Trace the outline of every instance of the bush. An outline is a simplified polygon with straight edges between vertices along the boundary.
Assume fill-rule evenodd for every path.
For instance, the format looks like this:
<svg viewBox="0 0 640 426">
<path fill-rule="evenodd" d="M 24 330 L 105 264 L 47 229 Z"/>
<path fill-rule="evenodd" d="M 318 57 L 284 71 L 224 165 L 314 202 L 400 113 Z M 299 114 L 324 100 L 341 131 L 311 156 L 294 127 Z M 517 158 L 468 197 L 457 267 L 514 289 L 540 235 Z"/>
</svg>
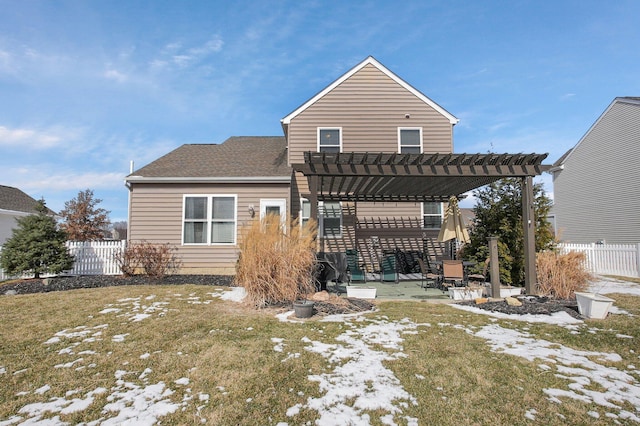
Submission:
<svg viewBox="0 0 640 426">
<path fill-rule="evenodd" d="M 272 304 L 291 302 L 316 290 L 314 274 L 316 262 L 315 252 L 317 231 L 316 223 L 311 221 L 300 227 L 298 220 L 283 225 L 278 215 L 268 215 L 260 220 L 255 220 L 241 229 L 240 254 L 236 269 L 235 285 L 244 287 L 247 293 L 247 301 L 258 307 L 262 307 Z"/>
<path fill-rule="evenodd" d="M 161 244 L 154 244 L 147 242 L 142 242 L 138 243 L 131 243 L 125 249 L 114 257 L 124 275 L 129 276 L 135 275 L 136 271 L 141 271 L 146 275 L 156 279 L 160 279 L 169 274 L 174 273 L 180 268 L 181 263 L 177 255 L 177 249 L 167 243 Z"/>
<path fill-rule="evenodd" d="M 537 253 L 536 263 L 538 287 L 540 294 L 562 299 L 569 299 L 573 298 L 576 291 L 583 291 L 594 278 L 584 267 L 585 254 L 573 251 L 566 254 L 561 254 L 551 251 Z"/>
</svg>

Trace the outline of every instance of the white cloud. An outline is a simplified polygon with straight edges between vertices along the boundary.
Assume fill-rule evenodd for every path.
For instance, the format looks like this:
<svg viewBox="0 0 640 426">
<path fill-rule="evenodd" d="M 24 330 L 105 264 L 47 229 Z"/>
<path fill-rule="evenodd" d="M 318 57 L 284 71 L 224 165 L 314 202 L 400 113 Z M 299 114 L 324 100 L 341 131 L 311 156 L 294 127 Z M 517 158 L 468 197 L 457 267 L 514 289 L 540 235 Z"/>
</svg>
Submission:
<svg viewBox="0 0 640 426">
<path fill-rule="evenodd" d="M 210 55 L 221 51 L 224 45 L 224 41 L 218 36 L 214 36 L 203 44 L 190 47 L 186 46 L 181 42 L 173 42 L 164 46 L 160 53 L 160 57 L 154 59 L 149 62 L 151 68 L 156 69 L 164 69 L 171 65 L 174 65 L 179 68 L 185 68 L 201 61 Z"/>
<path fill-rule="evenodd" d="M 85 188 L 100 189 L 119 189 L 123 187 L 125 174 L 124 172 L 119 173 L 113 172 L 89 172 L 79 173 L 72 171 L 64 173 L 53 173 L 49 174 L 45 171 L 35 170 L 31 169 L 26 173 L 24 172 L 19 176 L 14 175 L 14 180 L 11 185 L 29 192 L 36 192 L 47 193 L 55 191 L 77 190 L 81 190 Z"/>
<path fill-rule="evenodd" d="M 43 130 L 26 128 L 11 128 L 0 125 L 0 146 L 27 146 L 31 149 L 43 149 L 52 148 L 60 145 L 71 139 L 76 139 L 79 130 L 55 128 Z"/>
<path fill-rule="evenodd" d="M 109 69 L 104 73 L 104 77 L 110 80 L 113 80 L 119 83 L 123 83 L 127 81 L 129 77 L 125 74 L 115 69 Z"/>
</svg>

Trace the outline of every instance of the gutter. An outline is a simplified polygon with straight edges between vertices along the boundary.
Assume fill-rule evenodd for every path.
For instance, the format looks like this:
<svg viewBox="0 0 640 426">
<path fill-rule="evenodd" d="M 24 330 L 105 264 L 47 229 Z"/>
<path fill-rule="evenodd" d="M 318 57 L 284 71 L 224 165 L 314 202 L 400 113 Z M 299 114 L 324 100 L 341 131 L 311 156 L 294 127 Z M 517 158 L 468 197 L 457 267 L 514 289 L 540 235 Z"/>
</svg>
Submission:
<svg viewBox="0 0 640 426">
<path fill-rule="evenodd" d="M 127 176 L 125 179 L 125 185 L 129 186 L 133 183 L 232 183 L 230 184 L 239 183 L 291 183 L 291 175 L 287 176 L 239 177 L 151 177 L 137 176 Z"/>
</svg>

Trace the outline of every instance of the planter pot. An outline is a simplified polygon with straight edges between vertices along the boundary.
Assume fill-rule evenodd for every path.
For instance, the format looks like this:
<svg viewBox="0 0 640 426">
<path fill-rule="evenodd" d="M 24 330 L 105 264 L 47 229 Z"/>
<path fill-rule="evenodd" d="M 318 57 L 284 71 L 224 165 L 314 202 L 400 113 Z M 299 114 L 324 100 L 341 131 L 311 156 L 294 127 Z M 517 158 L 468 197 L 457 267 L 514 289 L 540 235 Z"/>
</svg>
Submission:
<svg viewBox="0 0 640 426">
<path fill-rule="evenodd" d="M 473 300 L 482 297 L 483 288 L 477 288 L 455 287 L 449 287 L 448 291 L 449 293 L 449 297 L 454 300 Z"/>
<path fill-rule="evenodd" d="M 376 299 L 376 288 L 372 287 L 347 286 L 347 296 L 350 297 L 366 299 Z"/>
<path fill-rule="evenodd" d="M 579 313 L 583 316 L 589 318 L 603 319 L 607 316 L 608 312 L 614 301 L 614 300 L 599 294 L 583 292 L 575 292 L 577 304 L 578 304 Z"/>
<path fill-rule="evenodd" d="M 500 288 L 500 298 L 511 297 L 513 297 L 521 294 L 522 292 L 522 288 L 520 287 L 510 287 L 512 286 L 506 287 L 506 286 Z M 489 284 L 490 285 L 486 285 L 486 290 L 489 297 L 493 297 L 492 292 L 491 285 Z"/>
<path fill-rule="evenodd" d="M 294 313 L 297 318 L 309 318 L 313 315 L 314 305 L 314 301 L 297 301 L 293 303 Z"/>
</svg>

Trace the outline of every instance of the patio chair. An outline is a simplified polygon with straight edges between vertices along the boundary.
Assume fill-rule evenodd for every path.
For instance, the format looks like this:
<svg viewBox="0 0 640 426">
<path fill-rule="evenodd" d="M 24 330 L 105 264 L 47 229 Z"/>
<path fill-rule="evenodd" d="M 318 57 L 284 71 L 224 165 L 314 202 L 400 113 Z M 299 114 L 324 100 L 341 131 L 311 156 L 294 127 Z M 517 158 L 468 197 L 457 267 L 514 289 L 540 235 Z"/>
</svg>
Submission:
<svg viewBox="0 0 640 426">
<path fill-rule="evenodd" d="M 468 278 L 468 281 L 484 283 L 486 282 L 487 274 L 488 267 L 490 262 L 490 258 L 488 256 L 484 262 L 482 273 L 472 274 L 468 275 L 467 280 Z"/>
<path fill-rule="evenodd" d="M 455 286 L 464 286 L 465 282 L 464 268 L 462 260 L 442 260 L 442 282 L 444 287 Z"/>
<path fill-rule="evenodd" d="M 393 254 L 388 254 L 383 257 L 381 265 L 382 270 L 381 271 L 381 281 L 389 281 L 398 282 L 398 275 L 396 266 L 397 262 L 395 253 L 391 253 Z"/>
<path fill-rule="evenodd" d="M 348 280 L 349 285 L 353 281 L 361 281 L 366 282 L 366 273 L 363 268 L 359 261 L 359 254 L 357 250 L 352 249 L 348 249 L 346 252 L 347 272 Z"/>
<path fill-rule="evenodd" d="M 423 259 L 419 258 L 418 257 L 417 261 L 419 265 L 421 274 L 421 288 L 427 288 L 429 282 L 433 283 L 434 288 L 440 287 L 439 286 L 440 275 L 432 273 L 430 269 L 426 265 Z"/>
</svg>

